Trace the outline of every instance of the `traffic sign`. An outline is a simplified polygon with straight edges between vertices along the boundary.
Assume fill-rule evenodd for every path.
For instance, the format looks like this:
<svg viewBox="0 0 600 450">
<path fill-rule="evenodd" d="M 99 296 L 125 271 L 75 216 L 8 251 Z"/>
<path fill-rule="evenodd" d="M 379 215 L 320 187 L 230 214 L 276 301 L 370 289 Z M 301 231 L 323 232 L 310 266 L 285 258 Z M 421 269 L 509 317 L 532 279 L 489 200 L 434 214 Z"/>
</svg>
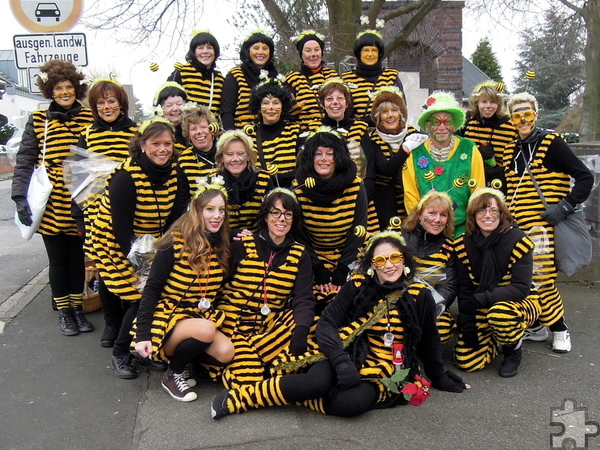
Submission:
<svg viewBox="0 0 600 450">
<path fill-rule="evenodd" d="M 29 92 L 34 93 L 41 94 L 41 91 L 37 83 L 37 78 L 41 72 L 38 68 L 28 68 L 27 70 L 29 82 Z"/>
<path fill-rule="evenodd" d="M 83 0 L 56 0 L 49 2 L 34 0 L 10 0 L 11 9 L 18 22 L 28 30 L 34 32 L 66 32 L 73 28 L 79 20 L 83 11 Z"/>
<path fill-rule="evenodd" d="M 38 67 L 53 59 L 59 59 L 70 61 L 77 66 L 87 66 L 88 62 L 87 57 L 86 36 L 82 33 L 55 33 L 51 34 L 14 35 L 13 42 L 15 50 L 15 62 L 18 69 L 25 69 L 31 67 Z"/>
</svg>

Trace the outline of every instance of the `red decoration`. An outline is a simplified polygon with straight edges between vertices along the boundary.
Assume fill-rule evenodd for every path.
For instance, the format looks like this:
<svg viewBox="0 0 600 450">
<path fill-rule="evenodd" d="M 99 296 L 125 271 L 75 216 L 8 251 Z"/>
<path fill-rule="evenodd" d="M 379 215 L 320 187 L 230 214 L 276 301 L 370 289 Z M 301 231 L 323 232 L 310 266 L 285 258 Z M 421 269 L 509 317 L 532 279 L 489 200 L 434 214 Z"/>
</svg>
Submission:
<svg viewBox="0 0 600 450">
<path fill-rule="evenodd" d="M 401 393 L 411 394 L 411 397 L 408 403 L 413 406 L 421 406 L 427 399 L 430 395 L 430 389 L 431 383 L 426 379 L 416 374 L 415 378 L 415 382 L 407 385 L 402 389 Z"/>
<path fill-rule="evenodd" d="M 436 101 L 437 100 L 433 97 L 429 97 L 426 102 L 427 107 L 428 106 L 432 106 Z"/>
<path fill-rule="evenodd" d="M 439 176 L 443 174 L 445 170 L 444 168 L 440 166 L 436 166 L 434 170 L 435 175 Z"/>
</svg>

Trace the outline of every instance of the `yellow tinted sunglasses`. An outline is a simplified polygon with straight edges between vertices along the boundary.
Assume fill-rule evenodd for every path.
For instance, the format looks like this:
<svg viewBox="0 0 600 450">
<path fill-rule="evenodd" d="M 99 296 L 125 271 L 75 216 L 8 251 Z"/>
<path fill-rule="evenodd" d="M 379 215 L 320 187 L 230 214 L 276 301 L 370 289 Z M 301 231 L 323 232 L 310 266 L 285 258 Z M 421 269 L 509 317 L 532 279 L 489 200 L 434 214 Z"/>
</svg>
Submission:
<svg viewBox="0 0 600 450">
<path fill-rule="evenodd" d="M 404 255 L 400 252 L 393 252 L 386 257 L 382 255 L 377 255 L 372 258 L 373 265 L 377 267 L 381 267 L 385 266 L 386 262 L 389 260 L 392 264 L 396 264 L 404 260 Z"/>
<path fill-rule="evenodd" d="M 511 119 L 513 123 L 518 123 L 524 120 L 524 121 L 531 122 L 535 120 L 536 115 L 535 111 L 531 110 L 529 110 L 518 112 L 513 112 L 511 115 Z"/>
</svg>

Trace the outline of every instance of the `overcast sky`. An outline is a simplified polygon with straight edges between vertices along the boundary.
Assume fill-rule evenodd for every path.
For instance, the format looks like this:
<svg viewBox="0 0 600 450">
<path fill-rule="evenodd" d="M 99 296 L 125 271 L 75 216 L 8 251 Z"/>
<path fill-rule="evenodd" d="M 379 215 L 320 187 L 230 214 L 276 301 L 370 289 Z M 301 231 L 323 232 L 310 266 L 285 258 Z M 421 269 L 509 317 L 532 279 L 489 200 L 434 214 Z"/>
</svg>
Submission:
<svg viewBox="0 0 600 450">
<path fill-rule="evenodd" d="M 135 50 L 128 46 L 114 42 L 113 32 L 95 33 L 78 25 L 69 32 L 85 33 L 87 39 L 89 70 L 105 73 L 109 70 L 117 70 L 119 82 L 133 84 L 135 96 L 149 108 L 156 90 L 165 80 L 171 72 L 176 61 L 183 61 L 187 48 L 183 45 L 176 49 L 173 57 L 167 56 L 168 49 L 162 47 L 154 52 L 151 45 L 145 45 Z M 514 76 L 512 72 L 518 43 L 515 33 L 498 26 L 486 19 L 465 9 L 463 16 L 463 55 L 469 60 L 480 38 L 488 36 L 503 70 L 503 77 L 510 89 Z M 194 28 L 199 29 L 209 28 L 217 37 L 222 48 L 222 55 L 217 66 L 225 72 L 237 62 L 238 52 L 237 48 L 227 49 L 227 36 L 239 35 L 239 31 L 234 29 L 227 24 L 222 7 L 219 14 L 210 12 L 210 5 L 223 4 L 223 0 L 219 2 L 207 2 L 204 17 Z M 9 15 L 2 20 L 3 31 L 0 35 L 0 49 L 13 49 L 13 35 L 30 34 L 28 30 L 22 27 L 12 15 L 9 8 Z M 160 65 L 158 72 L 151 72 L 149 66 L 154 61 Z M 234 10 L 236 6 L 232 6 L 226 10 Z"/>
</svg>

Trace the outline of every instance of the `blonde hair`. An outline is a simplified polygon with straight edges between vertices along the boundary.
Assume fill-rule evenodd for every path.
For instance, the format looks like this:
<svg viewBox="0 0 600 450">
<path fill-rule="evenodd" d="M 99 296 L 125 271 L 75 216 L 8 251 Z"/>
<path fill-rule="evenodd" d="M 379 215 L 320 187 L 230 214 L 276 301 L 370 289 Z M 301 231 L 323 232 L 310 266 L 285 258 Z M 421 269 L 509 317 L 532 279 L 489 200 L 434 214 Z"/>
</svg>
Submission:
<svg viewBox="0 0 600 450">
<path fill-rule="evenodd" d="M 208 258 L 213 246 L 220 266 L 226 274 L 229 266 L 229 210 L 226 196 L 218 189 L 209 189 L 197 197 L 193 197 L 190 203 L 189 210 L 175 222 L 169 230 L 158 242 L 158 248 L 163 249 L 172 246 L 175 236 L 179 235 L 183 240 L 183 249 L 189 253 L 189 265 L 195 273 L 200 274 L 206 271 L 208 267 Z M 212 246 L 209 241 L 203 215 L 203 211 L 207 204 L 218 195 L 223 198 L 226 212 L 223 225 L 216 234 L 218 238 Z"/>
<path fill-rule="evenodd" d="M 424 196 L 418 204 L 416 209 L 413 210 L 403 222 L 403 229 L 407 232 L 413 232 L 419 223 L 420 217 L 424 209 L 428 207 L 441 207 L 447 213 L 448 219 L 444 234 L 448 237 L 452 237 L 454 234 L 455 228 L 454 224 L 455 216 L 451 199 L 448 194 L 436 191 L 431 191 Z"/>
<path fill-rule="evenodd" d="M 253 149 L 253 140 L 242 130 L 231 130 L 224 133 L 219 139 L 217 143 L 217 149 L 215 157 L 215 161 L 218 172 L 222 173 L 224 169 L 223 160 L 223 154 L 229 147 L 232 143 L 237 141 L 242 143 L 244 145 L 246 152 L 248 168 L 254 172 L 259 172 L 259 168 L 257 166 L 257 156 Z"/>
<path fill-rule="evenodd" d="M 475 90 L 471 95 L 469 99 L 469 106 L 474 117 L 480 118 L 480 115 L 478 105 L 481 100 L 484 99 L 494 102 L 498 105 L 495 115 L 499 118 L 505 117 L 506 113 L 505 108 L 504 95 L 498 92 L 494 85 L 486 84 Z"/>
<path fill-rule="evenodd" d="M 508 106 L 509 113 L 512 113 L 512 108 L 515 104 L 527 102 L 530 103 L 534 111 L 538 113 L 539 107 L 538 102 L 536 98 L 532 95 L 526 92 L 514 94 L 508 102 L 507 106 Z"/>
</svg>

